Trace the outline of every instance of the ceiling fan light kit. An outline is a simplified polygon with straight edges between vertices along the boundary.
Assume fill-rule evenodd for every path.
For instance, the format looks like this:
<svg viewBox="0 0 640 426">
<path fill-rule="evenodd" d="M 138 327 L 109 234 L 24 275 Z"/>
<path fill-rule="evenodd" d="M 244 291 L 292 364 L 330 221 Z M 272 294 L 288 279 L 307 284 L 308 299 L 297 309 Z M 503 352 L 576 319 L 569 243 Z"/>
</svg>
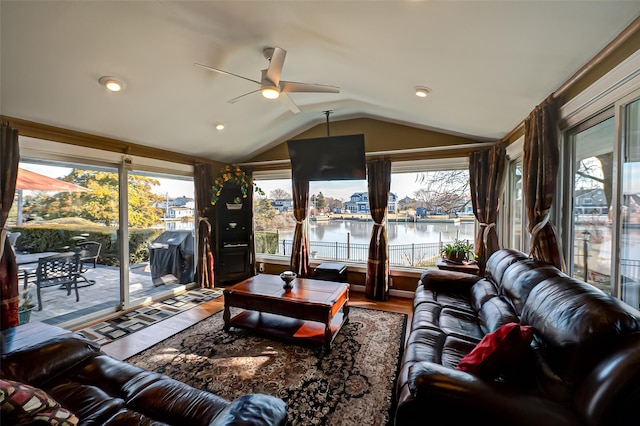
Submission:
<svg viewBox="0 0 640 426">
<path fill-rule="evenodd" d="M 268 99 L 278 99 L 280 95 L 280 91 L 275 88 L 266 87 L 261 89 L 262 96 Z"/>
<path fill-rule="evenodd" d="M 300 92 L 307 93 L 339 93 L 341 88 L 334 86 L 296 82 L 280 80 L 280 78 L 286 55 L 286 50 L 278 47 L 268 47 L 263 49 L 263 55 L 269 62 L 267 69 L 261 70 L 261 80 L 259 81 L 226 71 L 219 69 L 196 63 L 194 65 L 222 74 L 237 77 L 258 84 L 261 88 L 236 97 L 227 102 L 234 103 L 246 96 L 256 92 L 260 91 L 263 97 L 269 99 L 281 99 L 293 113 L 301 112 L 299 108 L 287 94 Z"/>
</svg>

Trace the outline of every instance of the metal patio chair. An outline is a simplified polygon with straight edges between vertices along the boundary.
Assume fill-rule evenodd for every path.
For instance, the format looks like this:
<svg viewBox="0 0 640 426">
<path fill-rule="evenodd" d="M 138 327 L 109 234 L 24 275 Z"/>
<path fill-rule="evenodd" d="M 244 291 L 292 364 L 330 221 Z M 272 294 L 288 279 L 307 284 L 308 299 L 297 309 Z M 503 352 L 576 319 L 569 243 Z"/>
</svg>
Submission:
<svg viewBox="0 0 640 426">
<path fill-rule="evenodd" d="M 101 243 L 93 241 L 83 241 L 76 243 L 76 248 L 79 249 L 81 266 L 80 271 L 81 274 L 87 271 L 84 264 L 92 264 L 95 269 L 97 265 L 97 260 L 101 250 Z M 84 275 L 80 275 L 79 280 L 86 283 L 79 287 L 84 287 L 89 286 L 95 284 L 95 280 L 91 280 L 87 279 Z"/>
<path fill-rule="evenodd" d="M 59 286 L 65 287 L 67 291 L 67 295 L 70 295 L 73 286 L 76 296 L 76 302 L 79 302 L 78 281 L 81 266 L 80 253 L 74 252 L 65 252 L 41 258 L 38 261 L 38 266 L 36 272 L 36 278 L 35 282 L 37 289 L 38 310 L 42 311 L 42 306 L 41 289 L 46 287 Z"/>
</svg>

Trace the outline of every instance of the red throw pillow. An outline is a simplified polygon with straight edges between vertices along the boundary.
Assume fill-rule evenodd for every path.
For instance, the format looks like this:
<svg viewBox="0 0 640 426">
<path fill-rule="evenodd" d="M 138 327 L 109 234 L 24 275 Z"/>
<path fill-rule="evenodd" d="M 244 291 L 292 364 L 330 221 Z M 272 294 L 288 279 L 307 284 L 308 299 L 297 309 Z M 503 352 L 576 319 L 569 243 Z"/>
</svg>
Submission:
<svg viewBox="0 0 640 426">
<path fill-rule="evenodd" d="M 76 426 L 80 420 L 68 410 L 63 408 L 44 391 L 25 384 L 10 380 L 4 379 L 0 379 L 0 406 L 2 413 L 3 422 L 7 421 L 12 424 L 35 422 L 42 422 L 60 426 Z"/>
<path fill-rule="evenodd" d="M 503 372 L 509 369 L 520 362 L 525 355 L 533 338 L 533 330 L 532 326 L 524 326 L 513 322 L 502 325 L 494 331 L 485 335 L 472 351 L 460 360 L 457 369 L 473 373 L 486 378 L 495 378 Z"/>
</svg>

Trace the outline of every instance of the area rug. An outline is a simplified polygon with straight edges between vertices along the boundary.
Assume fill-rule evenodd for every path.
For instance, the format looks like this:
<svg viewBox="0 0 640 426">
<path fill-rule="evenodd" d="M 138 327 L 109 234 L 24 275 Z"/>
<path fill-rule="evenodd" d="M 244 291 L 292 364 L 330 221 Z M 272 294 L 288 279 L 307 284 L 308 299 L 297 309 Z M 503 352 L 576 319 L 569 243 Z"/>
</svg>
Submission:
<svg viewBox="0 0 640 426">
<path fill-rule="evenodd" d="M 190 290 L 184 293 L 144 307 L 123 314 L 115 318 L 88 326 L 75 331 L 102 345 L 106 344 L 187 310 L 207 301 L 220 297 L 223 293 L 221 289 L 202 289 L 198 289 Z"/>
<path fill-rule="evenodd" d="M 351 307 L 349 321 L 337 335 L 329 353 L 320 349 L 257 336 L 248 331 L 233 328 L 228 332 L 223 332 L 223 320 L 220 312 L 128 359 L 130 363 L 167 375 L 197 388 L 204 389 L 230 400 L 249 393 L 264 393 L 280 397 L 287 403 L 290 423 L 295 426 L 310 425 L 388 425 L 392 423 L 394 392 L 407 318 L 405 314 L 385 312 L 363 308 Z"/>
</svg>

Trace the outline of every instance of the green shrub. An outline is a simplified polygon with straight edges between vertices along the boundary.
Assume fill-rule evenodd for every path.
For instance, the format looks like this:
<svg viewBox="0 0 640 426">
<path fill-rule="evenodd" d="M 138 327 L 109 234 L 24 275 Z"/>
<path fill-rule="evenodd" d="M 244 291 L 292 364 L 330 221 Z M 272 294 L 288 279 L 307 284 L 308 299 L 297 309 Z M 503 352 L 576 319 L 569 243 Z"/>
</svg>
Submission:
<svg viewBox="0 0 640 426">
<path fill-rule="evenodd" d="M 278 246 L 278 232 L 255 232 L 254 234 L 256 251 L 257 253 L 274 254 L 277 252 Z"/>
</svg>

